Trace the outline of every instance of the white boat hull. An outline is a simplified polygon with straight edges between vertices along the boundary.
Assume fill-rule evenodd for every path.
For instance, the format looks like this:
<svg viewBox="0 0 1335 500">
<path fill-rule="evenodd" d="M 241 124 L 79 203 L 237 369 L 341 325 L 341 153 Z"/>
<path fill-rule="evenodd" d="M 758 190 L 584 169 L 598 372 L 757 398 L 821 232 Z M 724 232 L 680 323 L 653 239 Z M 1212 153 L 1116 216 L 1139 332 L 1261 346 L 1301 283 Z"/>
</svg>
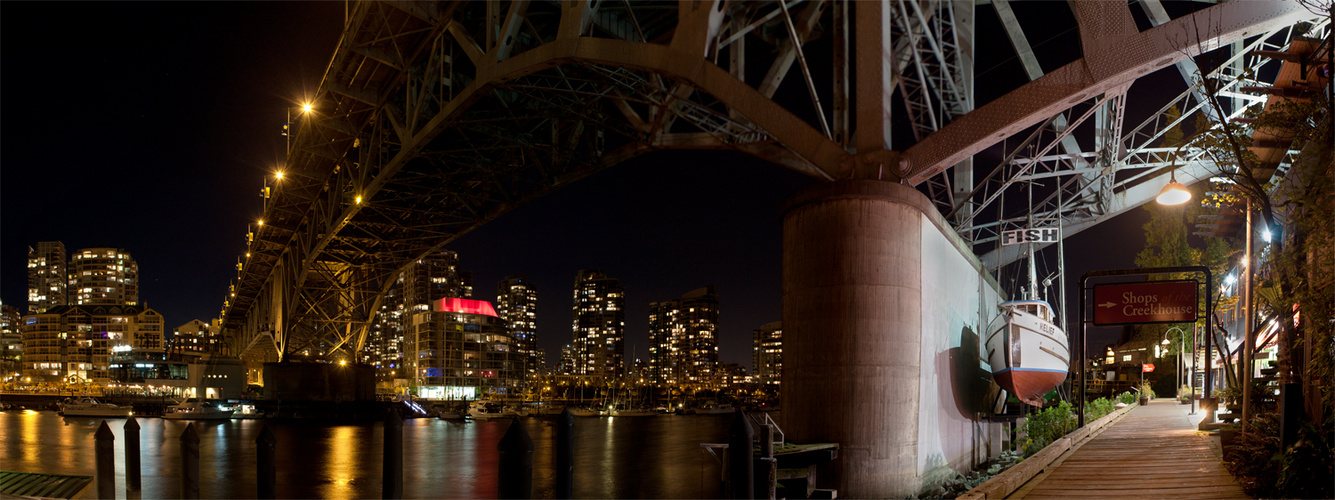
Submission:
<svg viewBox="0 0 1335 500">
<path fill-rule="evenodd" d="M 615 417 L 643 417 L 656 416 L 660 413 L 655 410 L 649 409 L 615 409 L 610 412 L 610 416 Z"/>
<path fill-rule="evenodd" d="M 1050 322 L 1018 309 L 1009 309 L 1003 304 L 1003 312 L 989 324 L 986 345 L 987 358 L 996 381 L 1001 387 L 1021 401 L 1034 406 L 1042 406 L 1042 397 L 1063 382 L 1068 375 L 1070 354 L 1065 333 Z"/>
<path fill-rule="evenodd" d="M 109 419 L 121 419 L 133 415 L 133 408 L 109 403 L 97 403 L 97 401 L 87 400 L 82 400 L 75 403 L 62 403 L 56 406 L 60 408 L 60 415 L 69 416 L 106 417 Z"/>
<path fill-rule="evenodd" d="M 231 420 L 234 410 L 220 407 L 211 402 L 196 402 L 192 400 L 188 402 L 169 407 L 161 418 L 169 420 Z"/>
</svg>

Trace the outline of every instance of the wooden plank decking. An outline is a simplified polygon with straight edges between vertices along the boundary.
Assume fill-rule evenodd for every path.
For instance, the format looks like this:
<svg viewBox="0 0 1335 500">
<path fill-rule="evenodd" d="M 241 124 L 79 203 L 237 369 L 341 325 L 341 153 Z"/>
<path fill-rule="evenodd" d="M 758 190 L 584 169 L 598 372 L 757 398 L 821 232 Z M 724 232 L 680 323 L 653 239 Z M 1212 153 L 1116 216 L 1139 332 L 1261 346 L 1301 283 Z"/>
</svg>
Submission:
<svg viewBox="0 0 1335 500">
<path fill-rule="evenodd" d="M 1036 477 L 1008 498 L 1118 498 L 1170 498 L 1174 500 L 1248 498 L 1207 442 L 1209 437 L 1198 433 L 1194 422 L 1187 414 L 1187 407 L 1170 400 L 1159 400 L 1134 410 L 1124 418 L 1067 456 L 1050 472 Z"/>
<path fill-rule="evenodd" d="M 9 471 L 0 471 L 0 497 L 7 498 L 19 497 L 28 498 L 59 498 L 68 499 L 73 498 L 92 482 L 93 478 L 89 476 L 60 475 Z"/>
</svg>

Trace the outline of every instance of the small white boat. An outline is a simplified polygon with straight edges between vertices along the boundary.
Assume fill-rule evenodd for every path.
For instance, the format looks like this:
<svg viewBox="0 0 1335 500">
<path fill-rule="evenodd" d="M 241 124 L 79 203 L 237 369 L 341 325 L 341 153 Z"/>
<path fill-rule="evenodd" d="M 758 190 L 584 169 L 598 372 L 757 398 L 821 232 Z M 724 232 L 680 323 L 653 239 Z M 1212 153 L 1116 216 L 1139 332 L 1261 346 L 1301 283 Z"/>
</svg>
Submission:
<svg viewBox="0 0 1335 500">
<path fill-rule="evenodd" d="M 730 414 L 735 412 L 736 410 L 732 405 L 724 403 L 724 404 L 709 402 L 700 408 L 696 408 L 695 414 Z"/>
<path fill-rule="evenodd" d="M 1064 381 L 1068 374 L 1070 354 L 1065 332 L 1055 325 L 1051 306 L 1045 301 L 1032 299 L 1003 302 L 997 306 L 1002 312 L 989 323 L 986 344 L 987 359 L 998 385 L 1021 401 L 1034 406 L 1043 406 L 1042 397 Z"/>
<path fill-rule="evenodd" d="M 520 405 L 522 406 L 505 406 L 502 412 L 504 417 L 526 417 L 530 415 L 530 411 L 527 407 Z"/>
<path fill-rule="evenodd" d="M 60 414 L 67 416 L 100 417 L 123 418 L 133 415 L 133 407 L 101 402 L 91 397 L 83 397 L 73 400 L 67 399 L 57 404 Z"/>
<path fill-rule="evenodd" d="M 566 407 L 562 405 L 544 405 L 540 410 L 540 415 L 545 416 L 558 416 L 564 411 Z"/>
<path fill-rule="evenodd" d="M 437 417 L 444 420 L 461 420 L 465 418 L 466 414 L 465 412 L 457 409 L 443 409 L 438 412 Z"/>
<path fill-rule="evenodd" d="M 649 408 L 614 408 L 609 411 L 609 415 L 613 417 L 646 417 L 660 415 L 657 410 Z"/>
<path fill-rule="evenodd" d="M 230 420 L 235 410 L 222 407 L 213 401 L 200 401 L 192 398 L 184 402 L 168 407 L 161 418 L 172 420 Z"/>
<path fill-rule="evenodd" d="M 602 415 L 599 410 L 591 408 L 582 408 L 568 407 L 569 410 L 572 416 L 579 417 L 594 417 Z"/>
<path fill-rule="evenodd" d="M 467 415 L 467 408 L 456 405 L 450 405 L 438 404 L 431 407 L 437 418 L 445 420 L 459 420 L 464 419 Z"/>
<path fill-rule="evenodd" d="M 468 417 L 477 420 L 483 420 L 501 418 L 505 417 L 504 405 L 484 400 L 479 400 L 472 403 L 469 407 L 467 413 Z"/>
</svg>

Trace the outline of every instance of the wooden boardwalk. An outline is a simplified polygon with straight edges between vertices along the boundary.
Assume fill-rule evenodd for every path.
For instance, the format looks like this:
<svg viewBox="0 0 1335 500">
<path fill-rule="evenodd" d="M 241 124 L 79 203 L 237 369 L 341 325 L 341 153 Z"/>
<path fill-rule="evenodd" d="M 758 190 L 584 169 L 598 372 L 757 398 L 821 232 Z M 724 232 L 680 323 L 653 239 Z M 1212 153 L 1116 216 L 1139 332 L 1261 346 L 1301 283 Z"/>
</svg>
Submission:
<svg viewBox="0 0 1335 500">
<path fill-rule="evenodd" d="M 1174 500 L 1249 498 L 1224 466 L 1219 457 L 1210 447 L 1210 437 L 1196 432 L 1196 418 L 1187 415 L 1188 407 L 1171 400 L 1159 400 L 1133 410 L 1125 417 L 1050 467 L 1050 472 L 1037 476 L 1007 498 L 1104 498 L 1124 500 L 1128 498 L 1170 498 Z"/>
</svg>

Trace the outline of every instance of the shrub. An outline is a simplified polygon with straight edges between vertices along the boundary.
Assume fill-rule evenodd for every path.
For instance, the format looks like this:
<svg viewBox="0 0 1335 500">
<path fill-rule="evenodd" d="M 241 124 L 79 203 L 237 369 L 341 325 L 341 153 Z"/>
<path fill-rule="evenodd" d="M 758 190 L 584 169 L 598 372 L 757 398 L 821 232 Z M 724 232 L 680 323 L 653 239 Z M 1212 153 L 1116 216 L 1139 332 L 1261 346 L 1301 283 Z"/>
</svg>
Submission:
<svg viewBox="0 0 1335 500">
<path fill-rule="evenodd" d="M 1125 404 L 1129 405 L 1137 403 L 1138 395 L 1131 392 L 1124 392 L 1118 396 L 1119 402 Z"/>
<path fill-rule="evenodd" d="M 1099 398 L 1086 404 L 1086 423 L 1110 414 L 1114 409 L 1114 403 L 1107 399 L 1103 398 Z"/>
<path fill-rule="evenodd" d="M 1062 401 L 1058 405 L 1049 407 L 1028 416 L 1024 425 L 1024 430 L 1027 436 L 1024 446 L 1026 456 L 1032 455 L 1057 439 L 1073 430 L 1077 422 L 1071 406 L 1068 402 Z"/>
</svg>

